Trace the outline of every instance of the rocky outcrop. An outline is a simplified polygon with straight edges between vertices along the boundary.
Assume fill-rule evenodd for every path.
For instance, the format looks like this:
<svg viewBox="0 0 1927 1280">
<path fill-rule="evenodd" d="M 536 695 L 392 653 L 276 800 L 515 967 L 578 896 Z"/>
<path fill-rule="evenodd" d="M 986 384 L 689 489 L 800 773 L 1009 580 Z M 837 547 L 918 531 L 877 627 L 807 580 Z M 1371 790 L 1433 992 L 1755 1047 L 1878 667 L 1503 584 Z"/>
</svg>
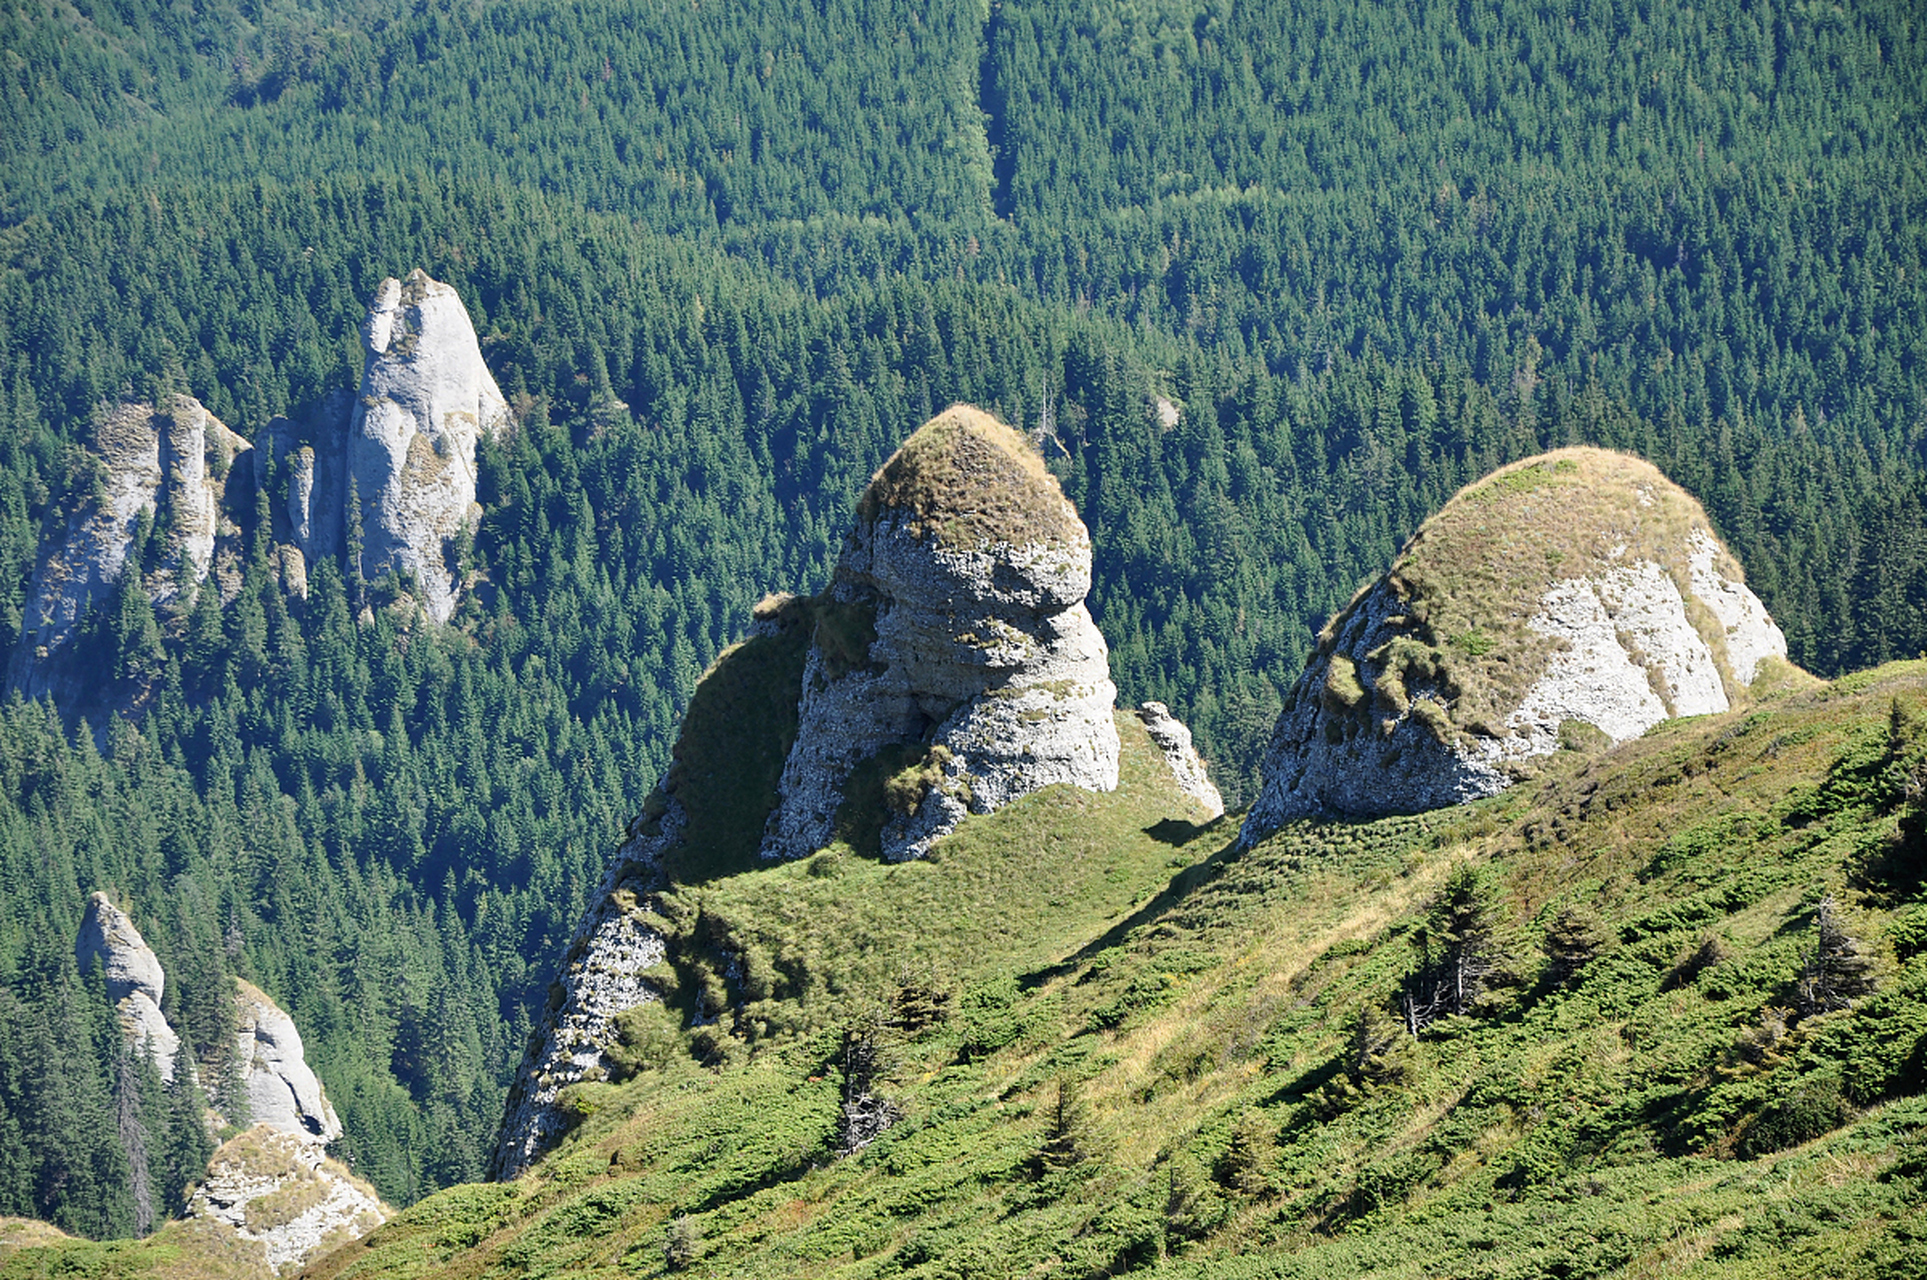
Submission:
<svg viewBox="0 0 1927 1280">
<path fill-rule="evenodd" d="M 1212 820 L 1223 815 L 1224 807 L 1221 794 L 1209 778 L 1205 762 L 1195 748 L 1190 730 L 1172 714 L 1163 702 L 1148 701 L 1141 704 L 1137 713 L 1153 743 L 1159 748 L 1181 791 L 1199 805 Z"/>
<path fill-rule="evenodd" d="M 258 988 L 238 977 L 235 981 L 236 1055 L 242 1070 L 251 1121 L 304 1142 L 322 1146 L 341 1136 L 342 1126 L 311 1068 L 306 1064 L 302 1040 L 291 1018 Z"/>
<path fill-rule="evenodd" d="M 1556 750 L 1596 750 L 1637 736 L 1667 717 L 1722 712 L 1742 699 L 1764 665 L 1785 662 L 1786 643 L 1692 498 L 1643 461 L 1594 449 L 1567 449 L 1505 468 L 1461 492 L 1412 539 L 1387 575 L 1366 589 L 1328 625 L 1280 717 L 1263 766 L 1263 789 L 1242 831 L 1248 845 L 1294 817 L 1414 812 L 1496 794 Z"/>
<path fill-rule="evenodd" d="M 65 704 L 84 692 L 88 677 L 62 668 L 70 645 L 89 610 L 110 600 L 135 555 L 147 554 L 151 572 L 132 566 L 155 603 L 167 603 L 206 580 L 215 564 L 219 539 L 239 532 L 228 514 L 227 478 L 249 446 L 190 396 L 177 394 L 160 406 L 129 402 L 107 413 L 94 424 L 85 457 L 92 475 L 85 489 L 75 494 L 63 536 L 45 545 L 37 562 L 23 617 L 21 637 L 9 664 L 9 684 L 31 697 L 51 693 Z M 133 546 L 143 529 L 163 528 L 159 547 Z"/>
<path fill-rule="evenodd" d="M 269 1266 L 279 1275 L 294 1271 L 313 1259 L 367 1234 L 391 1215 L 372 1189 L 310 1142 L 259 1123 L 221 1146 L 210 1160 L 208 1174 L 190 1201 L 188 1216 L 217 1223 L 261 1249 Z"/>
<path fill-rule="evenodd" d="M 459 589 L 451 559 L 454 539 L 476 519 L 476 450 L 478 441 L 499 431 L 508 421 L 507 406 L 480 353 L 475 331 L 456 291 L 415 269 L 403 282 L 390 278 L 381 283 L 363 329 L 366 364 L 347 436 L 346 467 L 350 496 L 359 506 L 361 546 L 349 549 L 365 579 L 374 580 L 392 570 L 415 583 L 427 614 L 444 622 L 453 611 Z M 290 498 L 301 489 L 299 461 Z M 307 511 L 314 511 L 313 484 L 308 484 Z"/>
<path fill-rule="evenodd" d="M 573 1121 L 558 1105 L 561 1092 L 570 1085 L 608 1078 L 605 1050 L 619 1040 L 616 1020 L 624 1011 L 661 1000 L 660 990 L 646 973 L 667 958 L 664 937 L 641 919 L 646 895 L 660 887 L 659 857 L 663 847 L 674 843 L 681 816 L 679 805 L 671 810 L 665 829 L 631 840 L 620 852 L 577 933 L 541 1025 L 537 1028 L 507 1100 L 503 1124 L 487 1173 L 492 1180 L 512 1180 L 558 1143 Z"/>
<path fill-rule="evenodd" d="M 972 407 L 955 406 L 923 426 L 879 471 L 867 490 L 818 616 L 805 670 L 798 732 L 784 770 L 762 849 L 765 858 L 804 857 L 827 844 L 853 767 L 893 746 L 920 752 L 892 781 L 882 852 L 892 861 L 920 857 L 969 812 L 987 813 L 1054 782 L 1107 792 L 1117 784 L 1118 750 L 1106 645 L 1084 603 L 1092 574 L 1089 535 L 1042 462 L 1015 431 Z"/>
<path fill-rule="evenodd" d="M 675 960 L 650 905 L 692 850 L 705 868 L 806 855 L 828 844 L 860 763 L 888 763 L 880 799 L 888 808 L 879 851 L 890 858 L 918 857 L 968 813 L 987 813 L 1054 782 L 1107 791 L 1118 785 L 1120 749 L 1105 645 L 1084 604 L 1091 564 L 1088 534 L 1037 455 L 1016 432 L 978 411 L 959 405 L 925 424 L 877 473 L 866 492 L 829 590 L 814 598 L 775 595 L 759 605 L 749 640 L 725 652 L 698 685 L 675 745 L 672 767 L 622 847 L 577 934 L 513 1087 L 489 1176 L 515 1178 L 557 1143 L 575 1119 L 564 1105 L 565 1089 L 613 1077 L 624 1012 L 661 999 L 657 966 Z M 1148 718 L 1192 799 L 1214 814 L 1222 809 L 1183 727 L 1165 713 Z"/>
<path fill-rule="evenodd" d="M 160 1010 L 166 979 L 158 958 L 129 917 L 100 892 L 93 893 L 89 900 L 75 945 L 75 958 L 83 976 L 99 964 L 105 981 L 108 999 L 113 1002 L 130 1044 L 150 1054 L 163 1081 L 172 1081 L 181 1041 Z"/>
</svg>

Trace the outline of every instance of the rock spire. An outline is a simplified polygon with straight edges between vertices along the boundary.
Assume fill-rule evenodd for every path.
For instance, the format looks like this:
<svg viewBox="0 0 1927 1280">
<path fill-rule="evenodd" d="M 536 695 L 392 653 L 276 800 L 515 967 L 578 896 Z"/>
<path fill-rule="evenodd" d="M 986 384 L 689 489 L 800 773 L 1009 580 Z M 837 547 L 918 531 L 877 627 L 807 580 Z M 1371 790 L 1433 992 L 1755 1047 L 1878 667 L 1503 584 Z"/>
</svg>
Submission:
<svg viewBox="0 0 1927 1280">
<path fill-rule="evenodd" d="M 1118 784 L 1118 750 L 1107 648 L 1084 603 L 1092 579 L 1089 534 L 1041 460 L 1017 432 L 977 409 L 958 404 L 925 424 L 881 467 L 867 489 L 817 619 L 805 672 L 799 724 L 761 850 L 766 858 L 803 857 L 828 843 L 851 771 L 859 761 L 891 746 L 920 749 L 922 762 L 891 791 L 892 812 L 883 834 L 883 854 L 893 860 L 919 857 L 969 812 L 986 813 L 1054 782 L 1107 792 Z"/>
</svg>

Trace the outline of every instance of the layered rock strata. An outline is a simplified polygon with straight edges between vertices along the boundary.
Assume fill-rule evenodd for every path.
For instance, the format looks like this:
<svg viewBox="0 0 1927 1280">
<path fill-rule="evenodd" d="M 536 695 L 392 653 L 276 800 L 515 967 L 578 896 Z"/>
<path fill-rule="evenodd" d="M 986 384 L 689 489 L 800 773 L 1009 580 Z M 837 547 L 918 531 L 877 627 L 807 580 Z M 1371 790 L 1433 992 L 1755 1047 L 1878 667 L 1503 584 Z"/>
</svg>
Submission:
<svg viewBox="0 0 1927 1280">
<path fill-rule="evenodd" d="M 276 1274 L 292 1272 L 321 1255 L 367 1234 L 391 1215 L 373 1190 L 314 1144 L 259 1123 L 221 1146 L 210 1160 L 207 1176 L 196 1190 L 188 1208 L 188 1216 L 212 1221 L 260 1249 Z"/>
<path fill-rule="evenodd" d="M 88 611 L 108 601 L 130 567 L 130 556 L 151 555 L 148 574 L 136 563 L 131 570 L 156 603 L 166 603 L 206 581 L 216 562 L 219 539 L 239 533 L 228 512 L 228 479 L 250 446 L 189 395 L 176 394 L 161 405 L 124 403 L 95 422 L 86 455 L 94 471 L 90 490 L 79 496 L 62 536 L 46 544 L 38 558 L 23 615 L 20 639 L 9 665 L 9 684 L 31 697 L 51 693 L 66 702 L 83 692 L 79 675 L 61 670 L 61 660 Z M 144 526 L 167 529 L 158 548 L 133 545 Z"/>
<path fill-rule="evenodd" d="M 415 269 L 404 281 L 383 280 L 363 328 L 365 366 L 347 438 L 347 480 L 361 508 L 362 545 L 358 550 L 360 575 L 373 581 L 392 569 L 415 582 L 427 614 L 444 622 L 454 610 L 458 588 L 452 543 L 476 518 L 476 451 L 479 441 L 507 425 L 507 404 L 481 356 L 475 331 L 456 291 Z"/>
<path fill-rule="evenodd" d="M 975 408 L 955 406 L 923 426 L 879 471 L 866 492 L 822 607 L 807 661 L 797 736 L 784 770 L 762 848 L 764 858 L 804 857 L 829 843 L 851 772 L 860 761 L 895 745 L 920 748 L 922 764 L 892 792 L 893 810 L 883 832 L 883 856 L 894 861 L 920 857 L 969 813 L 987 813 L 1054 782 L 1107 792 L 1118 784 L 1118 750 L 1107 648 L 1084 603 L 1092 579 L 1089 534 L 1041 461 L 1016 432 Z"/>
<path fill-rule="evenodd" d="M 305 1143 L 324 1145 L 342 1136 L 342 1125 L 305 1058 L 303 1042 L 291 1018 L 268 995 L 238 977 L 235 981 L 236 1054 L 242 1070 L 251 1120 Z"/>
<path fill-rule="evenodd" d="M 1786 641 L 1717 539 L 1697 502 L 1643 461 L 1594 449 L 1568 449 L 1513 465 L 1465 489 L 1419 531 L 1384 577 L 1364 590 L 1328 625 L 1281 715 L 1263 766 L 1263 789 L 1242 830 L 1248 845 L 1295 817 L 1415 812 L 1498 793 L 1555 750 L 1594 750 L 1637 736 L 1667 717 L 1727 711 L 1768 664 L 1785 663 Z"/>
<path fill-rule="evenodd" d="M 181 1041 L 160 1010 L 166 979 L 159 960 L 130 918 L 99 891 L 89 899 L 75 945 L 75 957 L 83 976 L 98 963 L 103 973 L 108 999 L 114 1002 L 123 1029 L 132 1045 L 150 1055 L 163 1081 L 172 1081 Z"/>
</svg>

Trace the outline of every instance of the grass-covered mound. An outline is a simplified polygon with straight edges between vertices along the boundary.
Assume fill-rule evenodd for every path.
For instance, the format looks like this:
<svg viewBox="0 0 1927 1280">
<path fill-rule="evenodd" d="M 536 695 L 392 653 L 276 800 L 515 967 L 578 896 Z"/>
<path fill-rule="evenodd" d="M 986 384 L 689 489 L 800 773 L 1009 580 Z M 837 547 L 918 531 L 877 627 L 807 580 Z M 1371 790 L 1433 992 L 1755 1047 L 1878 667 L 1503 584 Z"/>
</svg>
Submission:
<svg viewBox="0 0 1927 1280">
<path fill-rule="evenodd" d="M 1161 1274 L 1228 1276 L 1918 1276 L 1927 1248 L 1927 856 L 1927 665 L 1910 662 L 1719 716 L 1672 722 L 1602 757 L 1563 756 L 1532 787 L 1461 809 L 1354 825 L 1297 825 L 1239 855 L 1229 825 L 1156 821 L 1130 784 L 1112 798 L 1052 789 L 964 827 L 934 863 L 887 867 L 842 852 L 715 882 L 682 902 L 740 964 L 719 1025 L 635 1027 L 635 1075 L 581 1096 L 587 1119 L 565 1147 L 517 1184 L 457 1188 L 426 1200 L 314 1270 L 316 1276 L 914 1276 Z M 850 1113 L 880 1099 L 902 1119 L 852 1155 Z M 1461 1004 L 1436 1007 L 1445 976 L 1465 979 Z M 1129 735 L 1126 775 L 1149 768 L 1144 743 Z M 1430 1005 L 1419 1036 L 1403 1028 L 1418 1005 Z"/>
<path fill-rule="evenodd" d="M 870 522 L 887 508 L 910 514 L 909 528 L 919 536 L 932 536 L 945 547 L 972 549 L 984 544 L 1067 544 L 1084 539 L 1083 524 L 1038 453 L 1020 433 L 979 409 L 959 403 L 937 415 L 912 434 L 873 476 L 858 506 L 859 518 Z"/>
<path fill-rule="evenodd" d="M 1718 544 L 1705 512 L 1693 497 L 1644 460 L 1602 449 L 1574 446 L 1511 464 L 1462 489 L 1414 534 L 1383 580 L 1398 602 L 1392 624 L 1397 636 L 1368 654 L 1376 697 L 1367 700 L 1352 656 L 1339 652 L 1373 588 L 1367 588 L 1327 624 L 1319 638 L 1319 655 L 1333 657 L 1322 696 L 1328 707 L 1364 718 L 1401 713 L 1411 707 L 1444 742 L 1466 733 L 1503 737 L 1507 717 L 1544 672 L 1557 642 L 1528 626 L 1549 588 L 1563 580 L 1604 577 L 1639 560 L 1660 565 L 1686 599 L 1688 617 L 1713 654 L 1731 698 L 1744 695 L 1727 662 L 1725 630 L 1689 590 L 1695 533 Z M 1731 580 L 1744 581 L 1738 565 L 1722 548 L 1716 555 L 1718 569 Z M 1407 690 L 1436 687 L 1444 699 L 1411 703 Z"/>
</svg>

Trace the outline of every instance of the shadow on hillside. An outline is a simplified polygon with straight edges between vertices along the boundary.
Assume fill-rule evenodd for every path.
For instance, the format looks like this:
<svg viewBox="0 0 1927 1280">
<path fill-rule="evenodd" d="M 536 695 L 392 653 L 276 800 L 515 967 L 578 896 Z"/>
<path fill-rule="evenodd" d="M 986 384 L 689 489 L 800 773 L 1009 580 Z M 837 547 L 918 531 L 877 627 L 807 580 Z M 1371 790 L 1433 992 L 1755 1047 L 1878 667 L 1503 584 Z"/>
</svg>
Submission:
<svg viewBox="0 0 1927 1280">
<path fill-rule="evenodd" d="M 1228 835 L 1225 843 L 1207 857 L 1177 872 L 1157 894 L 1109 929 L 1060 960 L 1019 977 L 1019 986 L 1031 990 L 1057 977 L 1069 974 L 1100 952 L 1120 944 L 1135 930 L 1164 914 L 1195 889 L 1220 874 L 1225 867 L 1243 855 L 1235 841 L 1241 816 L 1235 820 L 1228 814 L 1202 826 L 1178 819 L 1165 819 L 1143 830 L 1158 841 L 1178 847 L 1215 831 Z"/>
</svg>

